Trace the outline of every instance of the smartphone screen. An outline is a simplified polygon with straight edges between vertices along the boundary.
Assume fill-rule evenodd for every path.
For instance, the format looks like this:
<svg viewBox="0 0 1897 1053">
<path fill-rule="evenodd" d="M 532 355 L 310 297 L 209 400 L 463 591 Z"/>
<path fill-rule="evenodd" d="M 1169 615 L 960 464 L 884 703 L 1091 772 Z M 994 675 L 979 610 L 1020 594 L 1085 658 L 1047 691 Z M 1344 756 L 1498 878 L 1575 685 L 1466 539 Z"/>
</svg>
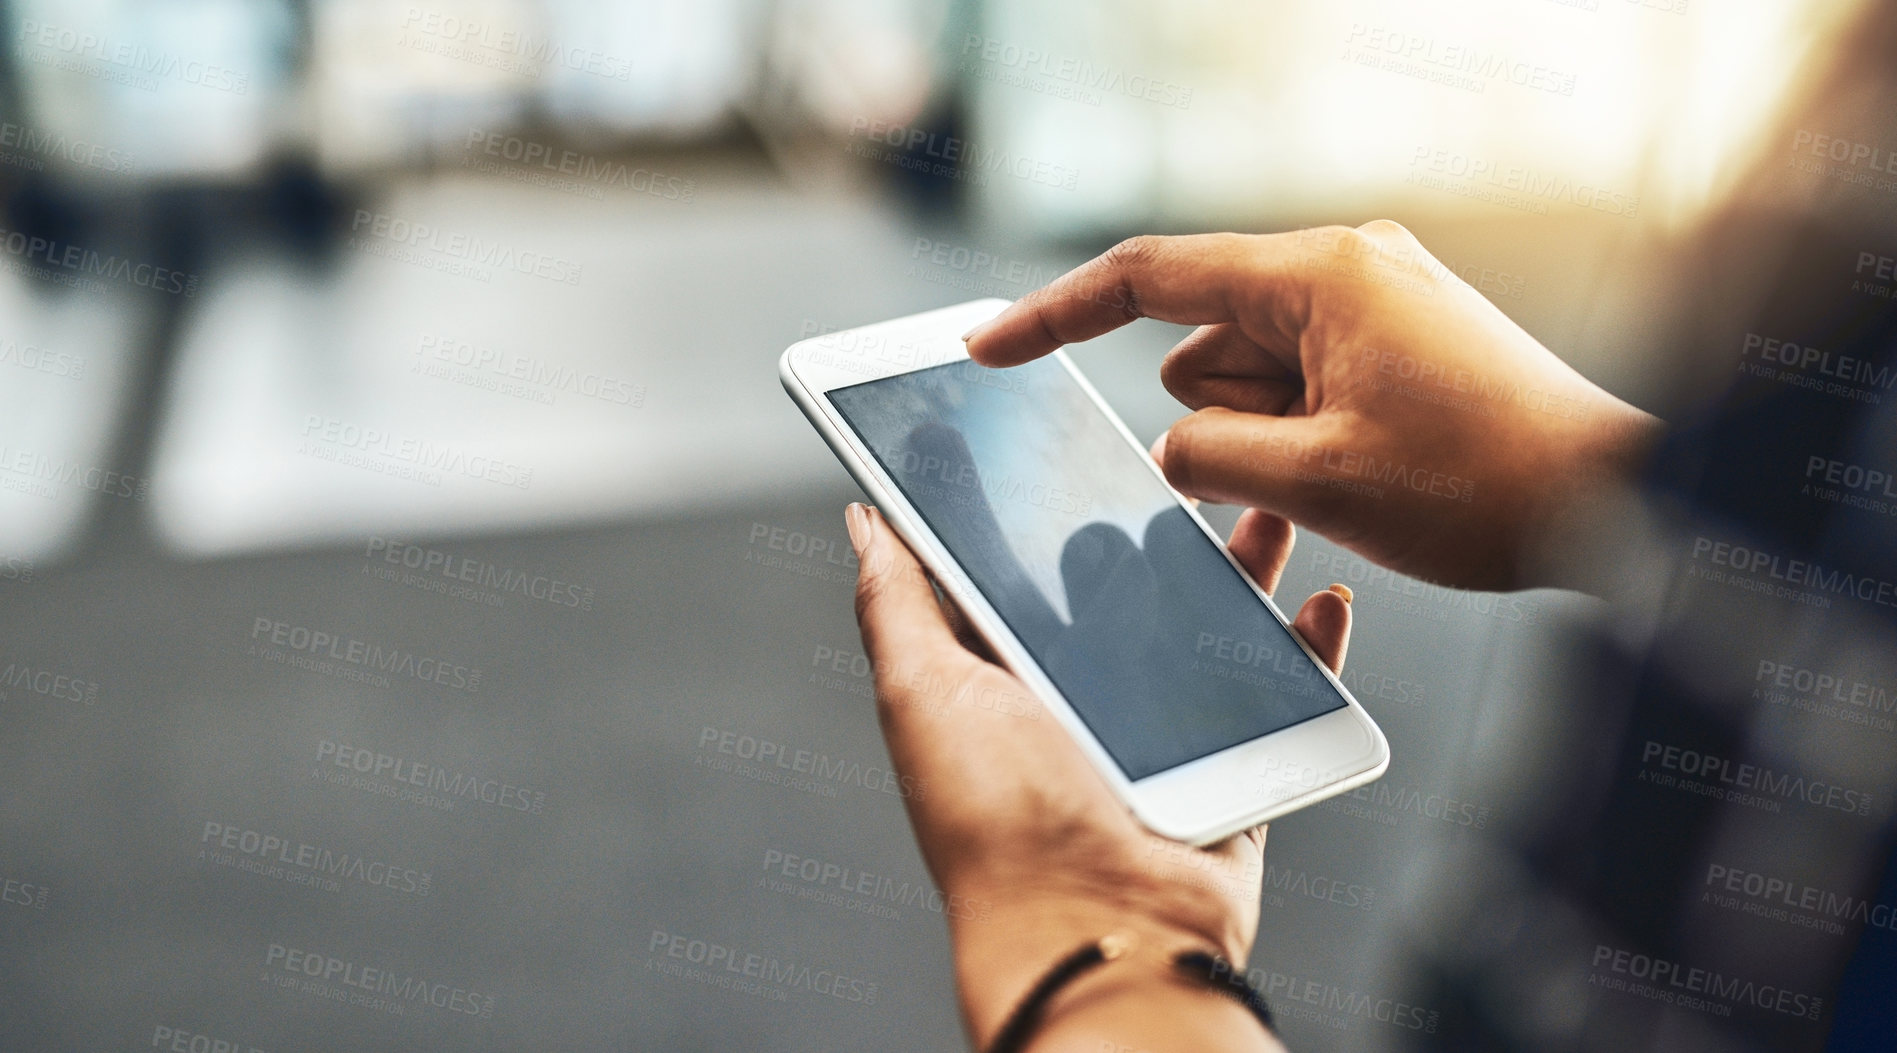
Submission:
<svg viewBox="0 0 1897 1053">
<path fill-rule="evenodd" d="M 1071 374 L 1053 357 L 1001 371 L 962 361 L 834 390 L 828 396 L 913 506 L 1129 778 L 1137 780 L 1343 707 L 1343 698 Z"/>
</svg>

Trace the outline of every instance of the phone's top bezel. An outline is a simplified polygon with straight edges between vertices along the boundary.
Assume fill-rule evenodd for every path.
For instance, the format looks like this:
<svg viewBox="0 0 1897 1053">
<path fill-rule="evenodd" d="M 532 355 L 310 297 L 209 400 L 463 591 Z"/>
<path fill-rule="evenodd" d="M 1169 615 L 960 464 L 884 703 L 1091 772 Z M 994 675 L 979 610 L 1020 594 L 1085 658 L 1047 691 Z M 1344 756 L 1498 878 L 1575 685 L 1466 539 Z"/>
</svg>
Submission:
<svg viewBox="0 0 1897 1053">
<path fill-rule="evenodd" d="M 1234 832 L 1375 778 L 1388 766 L 1388 748 L 1382 732 L 1339 679 L 1289 624 L 1289 620 L 1231 553 L 1194 505 L 1173 490 L 1147 452 L 1063 350 L 1053 354 L 1151 471 L 1281 624 L 1346 704 L 1342 707 L 1135 781 L 1128 776 L 971 581 L 828 397 L 833 390 L 969 359 L 960 334 L 1004 309 L 1010 301 L 989 299 L 799 341 L 784 352 L 779 369 L 785 384 L 877 505 L 894 513 L 888 519 L 960 604 L 965 614 L 1011 672 L 1023 680 L 1073 735 L 1095 765 L 1148 826 L 1179 839 L 1203 843 Z"/>
</svg>

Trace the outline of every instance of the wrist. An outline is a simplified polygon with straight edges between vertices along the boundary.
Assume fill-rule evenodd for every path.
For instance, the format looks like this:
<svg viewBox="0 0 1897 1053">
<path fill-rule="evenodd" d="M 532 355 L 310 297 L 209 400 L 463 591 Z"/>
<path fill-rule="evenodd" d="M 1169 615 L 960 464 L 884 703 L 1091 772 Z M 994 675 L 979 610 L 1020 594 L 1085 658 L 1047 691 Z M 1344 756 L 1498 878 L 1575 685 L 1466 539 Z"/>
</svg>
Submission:
<svg viewBox="0 0 1897 1053">
<path fill-rule="evenodd" d="M 1640 513 L 1637 495 L 1639 478 L 1664 434 L 1664 421 L 1615 399 L 1613 413 L 1600 421 L 1583 442 L 1575 443 L 1575 455 L 1560 485 L 1552 491 L 1525 536 L 1529 539 L 1519 550 L 1517 575 L 1522 587 L 1554 587 L 1572 589 L 1610 598 L 1622 591 L 1621 584 L 1601 570 L 1618 564 L 1611 553 L 1633 540 Z"/>
<path fill-rule="evenodd" d="M 1074 949 L 1109 936 L 1126 948 L 1124 957 L 1075 980 L 1049 1003 L 1050 1011 L 1100 984 L 1163 983 L 1172 957 L 1185 949 L 1229 956 L 1229 951 L 1184 926 L 1115 903 L 1069 895 L 1036 895 L 992 901 L 995 907 L 982 917 L 957 919 L 951 924 L 957 980 L 964 1019 L 977 1050 L 987 1049 L 1006 1020 L 1046 972 Z"/>
<path fill-rule="evenodd" d="M 1039 1053 L 1097 1053 L 1102 1050 L 1130 1053 L 1219 1050 L 1231 1053 L 1285 1053 L 1273 1027 L 1230 990 L 1192 977 L 1168 960 L 1163 970 L 1132 967 L 1122 970 L 1110 962 L 1091 984 L 1082 979 L 1064 998 L 1050 1000 L 1047 1013 L 1027 1049 Z"/>
<path fill-rule="evenodd" d="M 1664 422 L 1655 416 L 1626 403 L 1615 400 L 1618 413 L 1602 427 L 1595 453 L 1595 476 L 1609 485 L 1624 488 L 1634 487 L 1666 431 Z"/>
</svg>

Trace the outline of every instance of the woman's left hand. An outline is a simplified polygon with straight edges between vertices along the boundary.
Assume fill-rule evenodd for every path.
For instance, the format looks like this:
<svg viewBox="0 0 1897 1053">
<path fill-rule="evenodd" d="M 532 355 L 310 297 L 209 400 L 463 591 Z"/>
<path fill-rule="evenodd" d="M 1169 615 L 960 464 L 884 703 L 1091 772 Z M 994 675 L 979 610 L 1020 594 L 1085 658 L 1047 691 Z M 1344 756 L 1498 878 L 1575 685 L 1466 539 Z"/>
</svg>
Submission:
<svg viewBox="0 0 1897 1053">
<path fill-rule="evenodd" d="M 1051 965 L 1079 945 L 1117 931 L 1156 951 L 1203 950 L 1243 965 L 1258 925 L 1265 833 L 1263 826 L 1201 849 L 1153 834 L 1129 812 L 1066 732 L 1019 679 L 983 656 L 953 607 L 939 602 L 931 581 L 902 540 L 874 509 L 852 504 L 845 515 L 860 561 L 856 606 L 866 649 L 874 664 L 878 715 L 924 859 L 943 893 L 955 949 L 964 1016 L 978 1049 L 987 1048 L 1008 1013 Z M 1274 590 L 1294 544 L 1291 523 L 1255 509 L 1242 514 L 1228 547 L 1265 590 Z M 1297 631 L 1332 669 L 1341 670 L 1351 623 L 1347 588 L 1336 586 L 1309 598 L 1292 622 Z"/>
</svg>

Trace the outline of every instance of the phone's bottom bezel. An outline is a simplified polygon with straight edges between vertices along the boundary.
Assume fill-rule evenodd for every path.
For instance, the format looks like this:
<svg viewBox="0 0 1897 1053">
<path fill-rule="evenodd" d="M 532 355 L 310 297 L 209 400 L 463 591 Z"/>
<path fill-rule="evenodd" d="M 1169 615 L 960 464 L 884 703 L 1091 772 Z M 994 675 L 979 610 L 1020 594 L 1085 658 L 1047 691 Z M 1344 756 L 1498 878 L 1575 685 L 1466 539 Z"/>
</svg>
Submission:
<svg viewBox="0 0 1897 1053">
<path fill-rule="evenodd" d="M 1208 844 L 1368 784 L 1386 773 L 1391 755 L 1381 730 L 1356 707 L 1348 705 L 1287 728 L 1132 782 L 1125 796 L 1138 819 L 1157 833 L 1195 845 Z"/>
</svg>

